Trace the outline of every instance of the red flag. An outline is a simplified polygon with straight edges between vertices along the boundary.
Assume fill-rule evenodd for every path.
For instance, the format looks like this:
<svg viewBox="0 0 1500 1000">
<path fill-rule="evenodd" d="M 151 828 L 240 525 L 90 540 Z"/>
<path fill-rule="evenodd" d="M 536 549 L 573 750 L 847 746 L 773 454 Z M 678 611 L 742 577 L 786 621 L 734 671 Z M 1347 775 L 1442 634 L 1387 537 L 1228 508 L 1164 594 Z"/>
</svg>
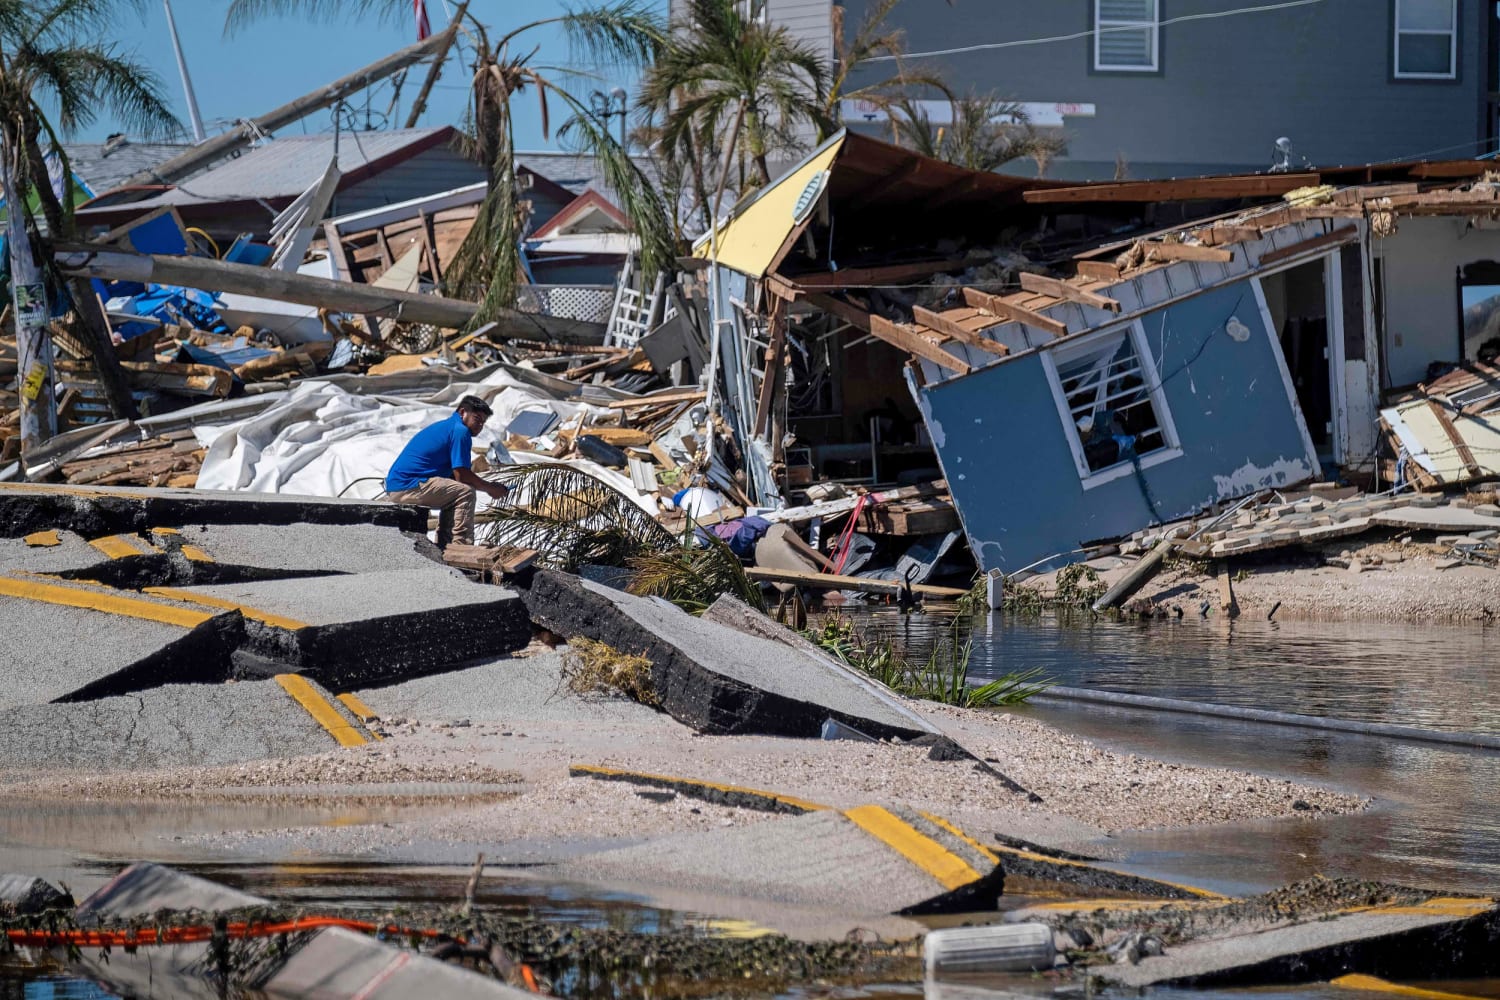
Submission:
<svg viewBox="0 0 1500 1000">
<path fill-rule="evenodd" d="M 426 11 L 425 0 L 413 0 L 414 12 L 416 20 L 418 41 L 426 40 L 431 33 L 430 22 Z"/>
</svg>

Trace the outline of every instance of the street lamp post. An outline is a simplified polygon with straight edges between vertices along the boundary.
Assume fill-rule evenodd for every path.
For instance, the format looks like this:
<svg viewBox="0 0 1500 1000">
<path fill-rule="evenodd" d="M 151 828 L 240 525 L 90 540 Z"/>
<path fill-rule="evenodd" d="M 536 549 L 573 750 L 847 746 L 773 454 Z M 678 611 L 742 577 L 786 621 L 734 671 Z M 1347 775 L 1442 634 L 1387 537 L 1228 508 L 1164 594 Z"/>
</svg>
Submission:
<svg viewBox="0 0 1500 1000">
<path fill-rule="evenodd" d="M 607 94 L 597 89 L 590 94 L 590 108 L 593 115 L 602 122 L 607 130 L 611 118 L 616 116 L 620 117 L 620 145 L 628 154 L 627 127 L 627 93 L 624 88 L 616 86 Z"/>
</svg>

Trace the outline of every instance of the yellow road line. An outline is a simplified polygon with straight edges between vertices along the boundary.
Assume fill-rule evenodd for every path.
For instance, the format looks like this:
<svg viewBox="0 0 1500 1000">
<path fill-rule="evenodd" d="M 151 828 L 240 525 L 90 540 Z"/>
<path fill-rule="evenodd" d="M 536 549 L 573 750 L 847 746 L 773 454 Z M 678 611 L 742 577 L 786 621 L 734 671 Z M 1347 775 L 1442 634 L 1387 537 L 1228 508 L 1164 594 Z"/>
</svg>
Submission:
<svg viewBox="0 0 1500 1000">
<path fill-rule="evenodd" d="M 198 546 L 184 542 L 179 547 L 184 557 L 193 562 L 213 563 L 214 559 L 204 550 Z M 181 535 L 180 529 L 170 527 L 159 527 L 151 529 L 153 535 Z"/>
<path fill-rule="evenodd" d="M 828 806 L 764 790 L 722 784 L 694 779 L 609 768 L 595 765 L 574 764 L 569 767 L 570 775 L 577 774 L 610 778 L 637 779 L 681 786 L 691 786 L 728 794 L 741 795 L 769 800 L 808 812 L 828 810 Z"/>
<path fill-rule="evenodd" d="M 56 529 L 37 532 L 24 536 L 25 543 L 31 547 L 54 547 L 61 544 L 61 539 Z"/>
<path fill-rule="evenodd" d="M 350 725 L 328 700 L 303 677 L 295 674 L 281 674 L 274 677 L 278 684 L 320 724 L 343 747 L 361 746 L 369 741 L 355 727 Z"/>
<path fill-rule="evenodd" d="M 199 594 L 186 589 L 167 587 L 149 587 L 144 589 L 145 593 L 195 604 L 227 610 L 237 610 L 246 618 L 276 627 L 294 631 L 308 627 L 307 623 L 243 605 L 233 601 L 212 596 Z"/>
<path fill-rule="evenodd" d="M 352 693 L 337 694 L 337 699 L 366 726 L 379 719 L 378 715 L 356 695 Z M 376 741 L 380 741 L 384 738 L 372 730 L 369 735 Z"/>
<path fill-rule="evenodd" d="M 1460 917 L 1472 917 L 1491 911 L 1495 906 L 1495 900 L 1487 898 L 1443 897 L 1436 897 L 1421 903 L 1413 904 L 1396 904 L 1374 908 L 1374 912 L 1405 915 L 1430 915 Z"/>
<path fill-rule="evenodd" d="M 1390 993 L 1430 1000 L 1481 1000 L 1475 996 L 1399 985 L 1376 977 L 1359 974 L 1351 974 L 1336 978 L 1331 981 L 1332 985 L 1345 988 Z"/>
<path fill-rule="evenodd" d="M 918 811 L 920 816 L 952 835 L 963 841 L 978 852 L 983 858 L 998 865 L 1000 861 L 998 854 L 987 846 L 979 842 L 947 820 L 934 814 Z"/>
<path fill-rule="evenodd" d="M 1065 913 L 1101 910 L 1134 911 L 1149 911 L 1163 909 L 1207 909 L 1220 907 L 1233 900 L 1226 899 L 1195 899 L 1189 900 L 1173 899 L 1136 900 L 1116 898 L 1101 898 L 1097 899 L 1079 898 L 1054 902 L 1029 904 L 1022 909 L 1029 912 L 1034 910 Z"/>
<path fill-rule="evenodd" d="M 110 559 L 118 559 L 144 555 L 158 555 L 158 551 L 142 538 L 130 535 L 113 535 L 91 540 L 88 543 Z"/>
<path fill-rule="evenodd" d="M 843 811 L 844 816 L 932 876 L 947 889 L 954 890 L 980 879 L 981 875 L 962 859 L 937 842 L 926 836 L 884 808 L 876 805 L 866 805 Z"/>
<path fill-rule="evenodd" d="M 190 609 L 168 606 L 114 592 L 104 592 L 43 583 L 37 580 L 0 577 L 0 595 L 56 605 L 75 607 L 114 615 L 148 620 L 191 629 L 211 619 L 213 615 Z"/>
<path fill-rule="evenodd" d="M 1070 859 L 1066 859 L 1002 845 L 997 845 L 992 848 L 980 848 L 1001 855 L 1009 855 L 1033 861 L 1090 870 L 1105 871 L 1095 865 Z M 1142 880 L 1151 882 L 1188 892 L 1201 899 L 1215 901 L 1229 901 L 1231 897 L 1189 885 L 1153 878 L 1142 877 Z M 940 820 L 929 816 L 928 818 L 942 825 Z M 949 831 L 964 836 L 955 829 Z"/>
</svg>

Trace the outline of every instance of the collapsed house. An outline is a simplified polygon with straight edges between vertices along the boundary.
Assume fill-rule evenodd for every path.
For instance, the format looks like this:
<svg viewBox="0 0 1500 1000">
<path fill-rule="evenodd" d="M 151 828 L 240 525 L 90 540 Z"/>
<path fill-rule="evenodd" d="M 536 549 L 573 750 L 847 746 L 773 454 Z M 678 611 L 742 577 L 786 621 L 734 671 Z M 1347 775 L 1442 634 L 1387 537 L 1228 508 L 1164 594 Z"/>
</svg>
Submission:
<svg viewBox="0 0 1500 1000">
<path fill-rule="evenodd" d="M 1378 423 L 1383 391 L 1500 349 L 1485 315 L 1462 324 L 1456 302 L 1476 310 L 1481 288 L 1498 273 L 1477 262 L 1500 255 L 1493 231 L 1497 192 L 1482 161 L 1400 164 L 1250 176 L 1073 185 L 973 173 L 859 136 L 841 133 L 749 202 L 695 249 L 714 266 L 725 361 L 725 416 L 746 443 L 746 475 L 761 498 L 774 502 L 793 479 L 799 451 L 821 477 L 841 447 L 866 448 L 873 479 L 928 460 L 942 471 L 980 569 L 1011 573 L 1257 493 L 1327 478 L 1390 486 L 1397 467 Z M 815 371 L 797 365 L 817 351 L 827 362 Z M 1404 451 L 1420 469 L 1424 452 L 1413 442 Z"/>
</svg>

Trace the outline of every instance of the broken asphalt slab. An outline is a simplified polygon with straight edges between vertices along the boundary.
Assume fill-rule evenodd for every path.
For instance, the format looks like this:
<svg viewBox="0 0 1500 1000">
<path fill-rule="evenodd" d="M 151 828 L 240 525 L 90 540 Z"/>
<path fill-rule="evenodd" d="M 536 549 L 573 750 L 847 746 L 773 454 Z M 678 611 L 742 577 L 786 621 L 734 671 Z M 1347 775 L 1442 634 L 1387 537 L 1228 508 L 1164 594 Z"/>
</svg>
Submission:
<svg viewBox="0 0 1500 1000">
<path fill-rule="evenodd" d="M 18 537 L 50 529 L 65 529 L 91 538 L 105 535 L 142 532 L 157 527 L 197 524 L 247 524 L 282 525 L 302 522 L 317 524 L 370 524 L 419 533 L 426 532 L 428 513 L 422 508 L 377 501 L 224 491 L 75 486 L 0 482 L 0 537 Z"/>
<path fill-rule="evenodd" d="M 696 618 L 665 602 L 632 596 L 564 573 L 546 570 L 537 572 L 523 598 L 534 622 L 567 638 L 587 637 L 630 655 L 641 655 L 652 662 L 652 683 L 665 712 L 699 732 L 720 735 L 750 733 L 811 738 L 819 735 L 823 722 L 830 717 L 878 738 L 931 735 L 905 712 L 838 669 L 776 641 L 739 632 L 717 623 Z"/>
<path fill-rule="evenodd" d="M 25 574 L 0 574 L 0 661 L 7 665 L 6 682 L 0 689 L 0 708 L 118 695 L 166 683 L 217 683 L 229 677 L 231 652 L 243 638 L 243 621 L 237 613 L 195 606 L 175 600 Z"/>
<path fill-rule="evenodd" d="M 868 805 L 842 811 L 818 808 L 806 813 L 738 827 L 669 836 L 567 862 L 556 869 L 564 877 L 666 886 L 674 890 L 742 897 L 792 905 L 824 907 L 852 914 L 915 914 L 993 909 L 1003 889 L 1004 875 L 960 836 L 954 836 L 928 818 L 907 810 Z"/>
<path fill-rule="evenodd" d="M 354 573 L 427 568 L 441 564 L 441 552 L 422 536 L 375 524 L 331 524 L 297 523 L 282 525 L 241 524 L 187 524 L 180 526 L 179 540 L 220 565 L 280 571 L 317 571 L 325 574 Z"/>
<path fill-rule="evenodd" d="M 291 690 L 277 679 L 229 684 L 166 685 L 132 695 L 109 697 L 80 703 L 24 706 L 0 711 L 0 756 L 12 777 L 26 771 L 84 770 L 102 772 L 181 766 L 213 766 L 322 753 L 374 739 L 366 728 L 329 692 L 307 681 Z"/>
<path fill-rule="evenodd" d="M 1011 912 L 1006 919 L 1019 921 L 1038 920 L 1058 926 L 1081 925 L 1100 941 L 1102 933 L 1151 935 L 1164 942 L 1162 953 L 1140 957 L 1139 961 L 1090 966 L 1089 975 L 1099 982 L 1135 988 L 1152 986 L 1203 987 L 1255 986 L 1329 980 L 1347 973 L 1360 973 L 1394 979 L 1467 978 L 1493 975 L 1500 970 L 1500 951 L 1493 946 L 1500 931 L 1500 909 L 1492 898 L 1440 897 L 1397 888 L 1366 895 L 1373 884 L 1358 884 L 1366 898 L 1331 899 L 1341 888 L 1337 881 L 1309 880 L 1260 897 L 1211 905 L 1205 902 L 1150 907 L 1103 901 L 1038 906 Z M 1295 900 L 1300 893 L 1320 894 L 1326 889 L 1329 897 L 1299 908 Z"/>
<path fill-rule="evenodd" d="M 289 671 L 301 672 L 338 691 L 393 681 L 515 651 L 528 644 L 533 631 L 524 606 L 514 592 L 501 587 L 473 583 L 455 571 L 430 563 L 426 568 L 174 588 L 151 588 L 150 593 L 207 607 L 238 610 L 245 617 L 246 643 L 232 655 L 237 677 L 261 677 Z"/>
</svg>

